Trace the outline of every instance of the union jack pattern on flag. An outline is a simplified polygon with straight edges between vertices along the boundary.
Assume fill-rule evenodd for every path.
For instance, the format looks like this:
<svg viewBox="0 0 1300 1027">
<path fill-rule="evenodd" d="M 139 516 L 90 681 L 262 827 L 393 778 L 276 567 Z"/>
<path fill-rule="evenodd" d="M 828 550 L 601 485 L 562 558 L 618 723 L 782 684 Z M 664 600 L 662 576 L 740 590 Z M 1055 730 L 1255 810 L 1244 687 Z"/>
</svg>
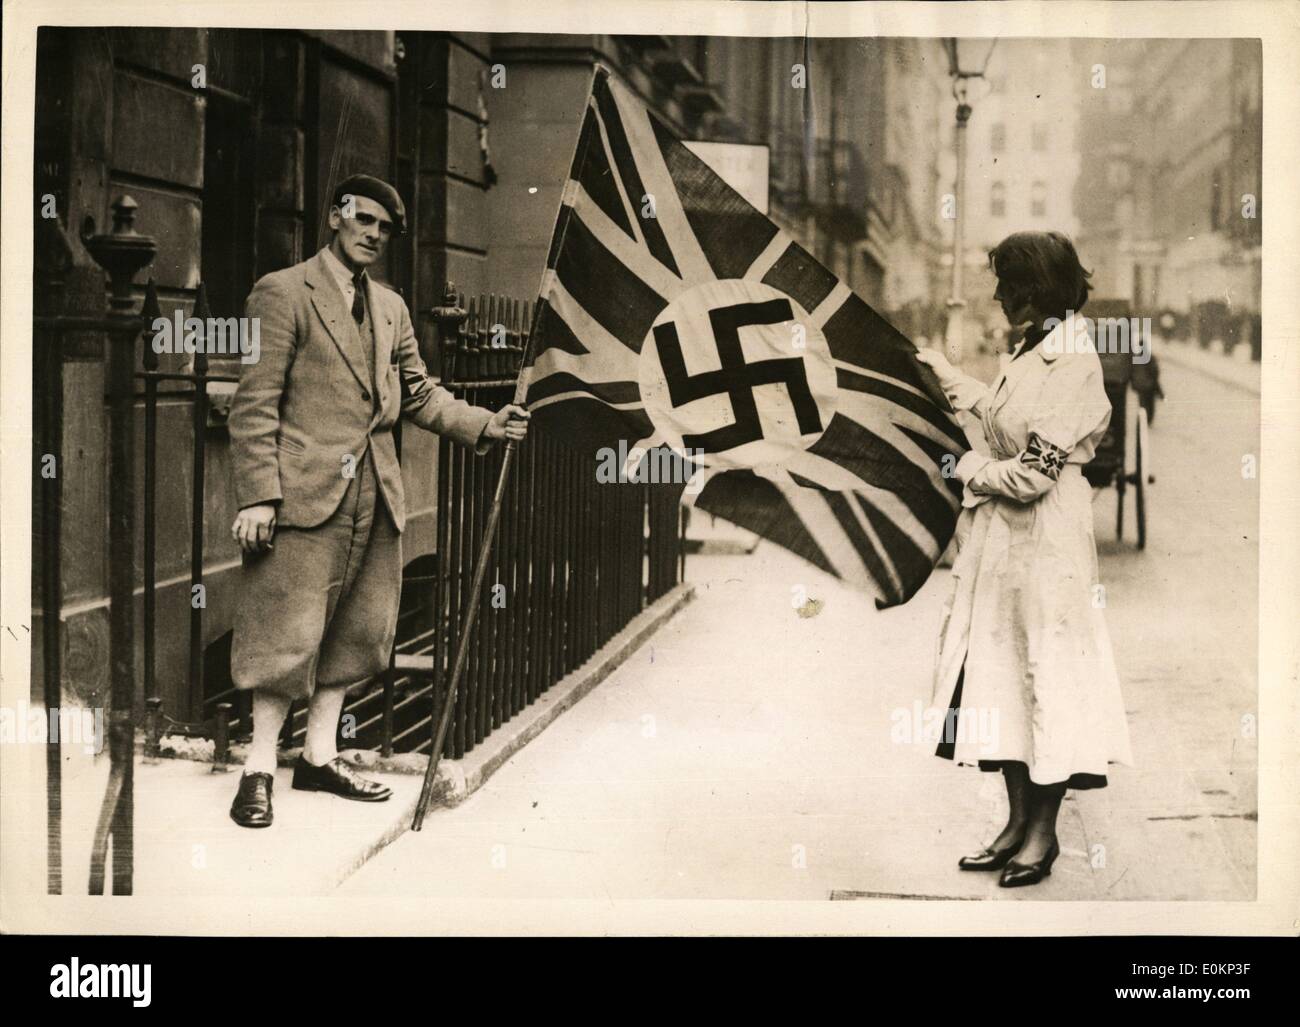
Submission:
<svg viewBox="0 0 1300 1027">
<path fill-rule="evenodd" d="M 602 66 L 596 73 L 550 248 L 535 320 L 525 399 L 537 426 L 589 451 L 640 454 L 670 449 L 700 467 L 705 481 L 693 504 L 789 549 L 828 573 L 873 591 L 879 608 L 903 603 L 923 585 L 953 534 L 962 490 L 950 469 L 969 446 L 928 373 L 914 358 L 915 347 L 788 235 L 734 191 Z"/>
</svg>

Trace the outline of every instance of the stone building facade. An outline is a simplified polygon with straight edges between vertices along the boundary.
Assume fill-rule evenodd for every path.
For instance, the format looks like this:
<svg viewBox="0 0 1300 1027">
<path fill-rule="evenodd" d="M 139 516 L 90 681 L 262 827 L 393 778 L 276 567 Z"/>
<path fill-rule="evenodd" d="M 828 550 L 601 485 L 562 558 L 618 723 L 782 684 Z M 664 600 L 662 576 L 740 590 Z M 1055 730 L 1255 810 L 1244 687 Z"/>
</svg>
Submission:
<svg viewBox="0 0 1300 1027">
<path fill-rule="evenodd" d="M 37 199 L 52 195 L 66 235 L 108 230 L 113 199 L 127 193 L 139 203 L 135 229 L 158 240 L 157 255 L 145 274 L 156 282 L 163 314 L 192 310 L 202 281 L 213 315 L 237 315 L 256 278 L 306 258 L 327 242 L 325 220 L 333 180 L 362 171 L 397 181 L 406 198 L 412 230 L 394 245 L 377 277 L 401 290 L 416 316 L 426 360 L 434 357 L 433 323 L 426 313 L 442 302 L 448 277 L 470 294 L 486 287 L 488 163 L 482 145 L 489 36 L 261 30 L 44 28 L 39 35 L 36 164 Z M 66 688 L 90 701 L 102 692 L 107 678 L 107 424 L 103 338 L 72 339 L 64 370 L 64 448 L 63 607 Z M 157 597 L 158 665 L 166 713 L 183 716 L 199 708 L 202 698 L 183 694 L 190 583 L 191 406 L 180 383 L 162 386 L 159 409 Z M 205 645 L 229 635 L 233 576 L 240 559 L 226 529 L 235 513 L 229 480 L 222 386 L 214 385 L 206 440 Z M 436 439 L 411 431 L 405 441 L 408 561 L 431 550 L 436 519 Z M 75 241 L 63 312 L 97 314 L 104 310 L 103 274 Z M 177 370 L 192 357 L 163 355 L 162 370 Z M 237 361 L 213 360 L 212 371 L 235 373 Z M 34 651 L 33 690 L 40 690 L 39 646 Z"/>
<path fill-rule="evenodd" d="M 1076 63 L 1085 69 L 1104 68 L 1105 86 L 1081 91 L 1081 144 L 1091 170 L 1076 192 L 1082 242 L 1106 256 L 1098 286 L 1098 293 L 1128 299 L 1142 316 L 1165 317 L 1180 333 L 1226 346 L 1247 345 L 1256 360 L 1259 356 L 1262 219 L 1262 54 L 1260 40 L 1093 40 L 1074 43 Z"/>
</svg>

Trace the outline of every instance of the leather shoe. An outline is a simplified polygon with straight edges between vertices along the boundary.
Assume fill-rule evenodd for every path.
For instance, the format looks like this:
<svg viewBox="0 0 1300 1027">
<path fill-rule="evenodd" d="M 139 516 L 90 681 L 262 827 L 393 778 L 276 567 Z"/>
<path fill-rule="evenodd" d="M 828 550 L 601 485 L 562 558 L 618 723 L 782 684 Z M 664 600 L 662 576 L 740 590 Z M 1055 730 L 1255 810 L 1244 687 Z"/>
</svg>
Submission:
<svg viewBox="0 0 1300 1027">
<path fill-rule="evenodd" d="M 324 791 L 352 800 L 370 802 L 384 801 L 391 797 L 391 789 L 380 783 L 368 780 L 358 774 L 338 756 L 323 766 L 312 765 L 300 756 L 294 766 L 292 787 L 297 790 Z"/>
<path fill-rule="evenodd" d="M 230 817 L 241 826 L 254 828 L 271 826 L 273 818 L 272 807 L 273 775 L 264 772 L 242 773 L 237 793 L 230 810 Z"/>
<path fill-rule="evenodd" d="M 1012 861 L 1007 864 L 999 881 L 999 887 L 1011 888 L 1036 884 L 1051 873 L 1051 866 L 1059 854 L 1059 844 L 1054 841 L 1042 859 L 1033 864 L 1022 864 Z"/>
<path fill-rule="evenodd" d="M 993 871 L 1002 869 L 1023 845 L 1023 841 L 1005 849 L 999 850 L 988 847 L 975 854 L 962 857 L 958 863 L 960 869 L 966 871 Z"/>
</svg>

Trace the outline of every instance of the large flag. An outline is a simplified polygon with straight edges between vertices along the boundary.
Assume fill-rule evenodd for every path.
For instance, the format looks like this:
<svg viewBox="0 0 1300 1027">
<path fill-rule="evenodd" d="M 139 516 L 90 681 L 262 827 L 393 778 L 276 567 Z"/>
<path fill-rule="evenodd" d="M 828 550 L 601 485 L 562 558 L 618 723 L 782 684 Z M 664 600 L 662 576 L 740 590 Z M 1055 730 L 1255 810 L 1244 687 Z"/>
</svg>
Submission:
<svg viewBox="0 0 1300 1027">
<path fill-rule="evenodd" d="M 693 503 L 785 547 L 829 573 L 872 590 L 880 608 L 905 602 L 922 586 L 954 531 L 961 490 L 950 469 L 968 444 L 910 343 L 787 234 L 733 190 L 604 68 L 597 69 L 549 253 L 535 323 L 526 397 L 536 425 L 592 452 L 593 458 L 670 449 L 703 468 L 704 482 Z"/>
</svg>

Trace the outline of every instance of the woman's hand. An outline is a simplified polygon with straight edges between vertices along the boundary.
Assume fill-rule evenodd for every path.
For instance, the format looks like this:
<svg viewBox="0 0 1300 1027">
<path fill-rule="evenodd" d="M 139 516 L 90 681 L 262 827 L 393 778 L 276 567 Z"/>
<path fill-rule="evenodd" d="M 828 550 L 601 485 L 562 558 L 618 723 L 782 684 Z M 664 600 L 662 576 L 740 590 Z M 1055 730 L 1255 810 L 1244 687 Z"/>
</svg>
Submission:
<svg viewBox="0 0 1300 1027">
<path fill-rule="evenodd" d="M 960 373 L 948 360 L 944 353 L 936 349 L 927 347 L 918 350 L 915 355 L 917 360 L 931 368 L 939 380 L 941 386 L 947 393 L 950 383 L 954 383 L 960 378 Z"/>
<path fill-rule="evenodd" d="M 965 374 L 952 365 L 941 351 L 931 348 L 917 350 L 916 359 L 933 370 L 941 388 L 952 407 L 956 411 L 973 409 L 985 391 L 983 385 Z"/>
<path fill-rule="evenodd" d="M 522 441 L 526 436 L 531 414 L 521 406 L 512 403 L 505 406 L 500 410 L 494 413 L 484 430 L 484 434 L 487 438 L 495 440 L 507 439 L 514 441 Z"/>
</svg>

